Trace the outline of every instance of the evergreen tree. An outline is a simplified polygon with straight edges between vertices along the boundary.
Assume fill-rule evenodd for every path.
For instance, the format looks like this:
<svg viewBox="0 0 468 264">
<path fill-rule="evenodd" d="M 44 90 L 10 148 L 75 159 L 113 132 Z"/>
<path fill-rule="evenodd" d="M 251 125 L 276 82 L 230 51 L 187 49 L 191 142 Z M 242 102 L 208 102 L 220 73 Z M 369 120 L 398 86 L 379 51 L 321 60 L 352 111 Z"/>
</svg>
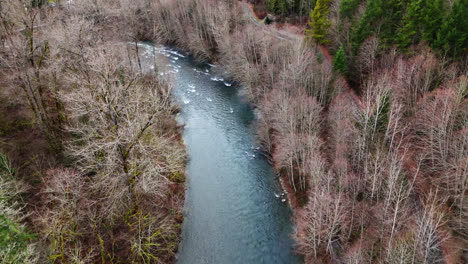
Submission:
<svg viewBox="0 0 468 264">
<path fill-rule="evenodd" d="M 340 46 L 340 47 L 333 57 L 333 70 L 338 71 L 343 75 L 346 75 L 347 71 L 347 66 L 345 54 L 343 46 Z"/>
<path fill-rule="evenodd" d="M 467 17 L 468 11 L 468 0 L 456 0 L 452 7 L 451 11 L 445 19 L 437 33 L 437 37 L 432 47 L 438 49 L 451 56 L 456 57 L 467 51 L 468 47 L 468 21 Z"/>
<path fill-rule="evenodd" d="M 397 43 L 399 47 L 406 47 L 412 44 L 417 44 L 421 39 L 431 43 L 435 40 L 437 31 L 440 27 L 445 11 L 443 3 L 443 0 L 411 0 L 407 7 L 407 11 L 403 18 L 402 26 L 399 30 L 397 37 Z"/>
<path fill-rule="evenodd" d="M 339 11 L 341 16 L 344 17 L 351 19 L 353 15 L 356 11 L 359 5 L 362 1 L 363 0 L 342 0 L 340 5 L 340 9 Z"/>
<path fill-rule="evenodd" d="M 304 16 L 309 14 L 311 10 L 315 7 L 316 1 L 317 0 L 295 0 L 295 4 L 294 9 L 297 15 Z"/>
<path fill-rule="evenodd" d="M 376 33 L 377 33 L 382 42 L 388 44 L 393 44 L 395 36 L 401 22 L 406 1 L 402 0 L 369 0 L 363 16 L 356 27 L 354 29 L 351 36 L 352 42 L 353 52 L 356 52 L 365 39 Z"/>
<path fill-rule="evenodd" d="M 406 47 L 412 44 L 418 43 L 420 38 L 422 34 L 422 30 L 425 14 L 426 9 L 425 0 L 411 0 L 408 5 L 406 13 L 403 18 L 403 25 L 398 31 L 397 39 L 396 40 L 399 47 Z"/>
<path fill-rule="evenodd" d="M 315 6 L 313 10 L 310 14 L 311 21 L 309 22 L 310 30 L 306 30 L 306 34 L 308 38 L 311 38 L 317 42 L 321 44 L 326 44 L 329 42 L 327 38 L 327 31 L 330 26 L 330 23 L 328 19 L 329 9 L 329 5 L 332 0 L 317 0 Z"/>
<path fill-rule="evenodd" d="M 353 52 L 356 52 L 364 40 L 371 36 L 374 32 L 371 23 L 377 19 L 382 14 L 381 5 L 381 0 L 369 0 L 367 4 L 366 9 L 362 17 L 358 23 L 353 29 L 351 38 L 352 42 Z"/>
<path fill-rule="evenodd" d="M 271 12 L 277 15 L 287 15 L 291 13 L 291 12 L 294 8 L 294 2 L 293 2 L 286 0 L 268 0 L 266 1 L 267 7 L 267 9 Z"/>
<path fill-rule="evenodd" d="M 392 45 L 394 42 L 395 36 L 399 27 L 400 27 L 404 12 L 406 6 L 407 0 L 382 0 L 380 9 L 381 13 L 379 15 L 378 20 L 380 27 L 379 37 L 385 44 Z"/>
<path fill-rule="evenodd" d="M 48 2 L 48 0 L 31 0 L 31 6 L 36 7 L 40 7 L 47 4 Z"/>
<path fill-rule="evenodd" d="M 436 40 L 437 36 L 437 32 L 440 28 L 444 18 L 447 13 L 446 9 L 444 5 L 444 0 L 426 0 L 426 11 L 423 18 L 424 23 L 425 27 L 423 34 L 422 39 L 430 43 L 432 43 Z"/>
<path fill-rule="evenodd" d="M 279 15 L 292 15 L 290 14 L 302 15 L 309 14 L 310 10 L 312 10 L 315 5 L 316 0 L 266 0 L 266 6 L 269 12 Z"/>
<path fill-rule="evenodd" d="M 283 13 L 283 9 L 284 3 L 285 0 L 267 0 L 266 2 L 268 11 L 272 12 L 274 14 L 281 14 Z"/>
</svg>

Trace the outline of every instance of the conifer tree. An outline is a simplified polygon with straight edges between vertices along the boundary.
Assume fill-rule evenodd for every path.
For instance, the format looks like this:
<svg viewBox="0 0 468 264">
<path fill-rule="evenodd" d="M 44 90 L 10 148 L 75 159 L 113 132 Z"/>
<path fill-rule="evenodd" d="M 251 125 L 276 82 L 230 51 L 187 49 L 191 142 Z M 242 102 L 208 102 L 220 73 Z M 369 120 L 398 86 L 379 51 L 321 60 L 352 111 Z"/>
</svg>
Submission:
<svg viewBox="0 0 468 264">
<path fill-rule="evenodd" d="M 342 1 L 340 4 L 340 14 L 342 17 L 346 17 L 351 19 L 353 14 L 354 14 L 359 5 L 362 1 L 363 0 L 342 0 Z"/>
<path fill-rule="evenodd" d="M 328 19 L 329 9 L 329 5 L 332 0 L 317 0 L 314 10 L 311 11 L 310 15 L 311 21 L 309 22 L 310 30 L 306 30 L 307 37 L 312 39 L 321 44 L 326 44 L 329 42 L 327 38 L 327 31 L 330 26 L 330 23 Z"/>
<path fill-rule="evenodd" d="M 419 40 L 422 34 L 422 30 L 424 17 L 426 9 L 425 0 L 411 0 L 408 5 L 406 13 L 403 18 L 403 24 L 401 28 L 399 28 L 397 38 L 397 43 L 399 47 L 406 47 L 412 44 L 416 44 Z"/>
<path fill-rule="evenodd" d="M 317 0 L 295 0 L 294 5 L 294 9 L 296 13 L 297 14 L 301 16 L 306 15 L 308 15 L 313 8 L 315 7 L 316 1 Z"/>
<path fill-rule="evenodd" d="M 399 29 L 397 37 L 397 43 L 399 47 L 406 47 L 412 44 L 417 44 L 421 39 L 431 43 L 435 40 L 437 31 L 440 27 L 444 15 L 443 0 L 411 0 L 407 7 L 406 13 L 403 18 L 402 27 Z"/>
<path fill-rule="evenodd" d="M 388 44 L 392 44 L 395 38 L 395 34 L 401 22 L 406 1 L 402 0 L 369 0 L 363 16 L 352 33 L 352 42 L 353 52 L 356 52 L 365 39 L 376 33 L 377 33 L 382 42 Z"/>
<path fill-rule="evenodd" d="M 456 0 L 452 7 L 451 11 L 445 19 L 437 33 L 437 38 L 434 43 L 432 47 L 442 51 L 454 57 L 458 57 L 468 49 L 468 20 L 466 17 L 468 13 L 468 0 Z"/>
<path fill-rule="evenodd" d="M 423 18 L 425 29 L 423 33 L 422 39 L 431 43 L 435 41 L 437 37 L 437 32 L 440 28 L 444 18 L 447 12 L 444 6 L 444 0 L 426 0 L 426 11 Z"/>
<path fill-rule="evenodd" d="M 288 13 L 288 9 L 291 7 L 287 0 L 268 0 L 267 3 L 267 7 L 269 11 L 275 14 L 282 15 L 284 15 Z"/>
<path fill-rule="evenodd" d="M 315 0 L 266 0 L 266 5 L 269 12 L 280 15 L 290 15 L 294 13 L 298 15 L 308 14 L 312 10 L 315 5 Z"/>
<path fill-rule="evenodd" d="M 343 46 L 340 46 L 340 47 L 333 57 L 333 70 L 338 71 L 343 75 L 346 75 L 347 71 L 347 67 L 345 54 Z"/>
<path fill-rule="evenodd" d="M 369 0 L 367 4 L 366 9 L 361 19 L 358 24 L 353 30 L 351 38 L 352 38 L 352 43 L 353 51 L 356 52 L 364 40 L 371 36 L 374 33 L 373 28 L 371 25 L 377 18 L 381 16 L 382 12 L 381 8 L 382 4 L 381 0 Z"/>
</svg>

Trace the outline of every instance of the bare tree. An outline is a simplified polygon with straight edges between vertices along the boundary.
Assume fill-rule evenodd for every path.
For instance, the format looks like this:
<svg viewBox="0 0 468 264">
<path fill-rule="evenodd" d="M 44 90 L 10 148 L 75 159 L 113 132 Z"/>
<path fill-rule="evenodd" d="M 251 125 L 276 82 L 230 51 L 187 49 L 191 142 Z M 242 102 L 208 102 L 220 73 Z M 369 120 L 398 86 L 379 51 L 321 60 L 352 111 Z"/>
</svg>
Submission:
<svg viewBox="0 0 468 264">
<path fill-rule="evenodd" d="M 172 118 L 175 110 L 170 100 L 170 84 L 157 80 L 154 75 L 141 76 L 135 63 L 130 63 L 125 44 L 108 44 L 98 48 L 85 48 L 79 66 L 67 69 L 65 82 L 69 88 L 61 90 L 60 99 L 64 101 L 69 120 L 66 130 L 71 135 L 65 150 L 75 163 L 76 170 L 58 169 L 50 172 L 46 180 L 45 188 L 41 194 L 41 209 L 37 211 L 38 226 L 42 226 L 43 241 L 52 253 L 50 257 L 59 262 L 77 261 L 84 263 L 95 262 L 99 259 L 104 262 L 114 259 L 143 262 L 162 262 L 174 257 L 174 248 L 167 245 L 177 237 L 173 217 L 168 217 L 161 208 L 165 208 L 171 179 L 182 172 L 186 156 L 180 143 L 173 139 L 174 130 L 166 128 L 168 119 Z M 120 243 L 132 253 L 122 257 L 113 247 L 114 243 Z M 172 201 L 175 210 L 181 206 L 180 201 Z"/>
<path fill-rule="evenodd" d="M 114 196 L 115 207 L 124 199 L 130 199 L 135 207 L 138 199 L 135 187 L 151 173 L 154 181 L 158 182 L 153 190 L 156 194 L 163 190 L 168 181 L 165 175 L 159 173 L 149 166 L 151 162 L 151 152 L 144 154 L 147 150 L 143 141 L 150 135 L 151 127 L 156 124 L 166 115 L 170 114 L 169 85 L 148 79 L 144 79 L 127 70 L 126 56 L 117 54 L 126 54 L 122 47 L 108 47 L 106 53 L 114 56 L 106 55 L 102 50 L 88 54 L 89 69 L 85 69 L 82 74 L 70 74 L 70 81 L 74 89 L 62 95 L 63 100 L 67 103 L 67 109 L 73 121 L 68 128 L 68 132 L 78 137 L 67 147 L 71 154 L 76 158 L 80 168 L 83 172 L 98 171 L 103 174 L 102 188 L 107 188 L 108 196 Z M 83 82 L 88 74 L 90 80 Z M 155 141 L 151 144 L 161 144 L 162 142 Z M 110 209 L 111 216 L 114 210 Z"/>
<path fill-rule="evenodd" d="M 374 73 L 376 66 L 377 53 L 379 44 L 379 39 L 375 37 L 371 37 L 363 42 L 359 50 L 356 60 L 356 66 L 361 75 L 360 77 L 363 81 L 368 74 L 372 76 Z"/>
<path fill-rule="evenodd" d="M 437 192 L 431 192 L 427 198 L 426 203 L 424 206 L 424 210 L 417 218 L 416 222 L 418 227 L 417 236 L 415 247 L 415 255 L 413 256 L 413 260 L 418 257 L 425 263 L 438 263 L 442 261 L 442 255 L 439 247 L 445 238 L 441 228 L 445 224 L 444 215 L 441 209 L 441 206 L 444 201 L 437 198 Z"/>
<path fill-rule="evenodd" d="M 418 121 L 415 125 L 415 129 L 419 135 L 416 139 L 426 157 L 424 161 L 428 164 L 424 168 L 424 172 L 434 177 L 434 183 L 443 194 L 452 198 L 455 206 L 453 208 L 456 216 L 451 220 L 455 231 L 466 238 L 467 230 L 466 216 L 467 208 L 466 202 L 467 176 L 467 125 L 468 121 L 465 101 L 467 80 L 466 77 L 462 77 L 457 80 L 446 83 L 444 88 L 435 92 L 433 96 L 428 97 L 421 103 L 418 113 Z"/>
<path fill-rule="evenodd" d="M 440 67 L 439 62 L 431 52 L 427 51 L 425 53 L 410 59 L 402 58 L 403 57 L 398 58 L 394 65 L 394 74 L 396 81 L 393 88 L 396 97 L 410 107 L 413 107 L 419 99 L 433 87 L 434 83 L 438 76 Z"/>
<path fill-rule="evenodd" d="M 89 188 L 90 184 L 85 176 L 71 169 L 57 168 L 47 172 L 47 175 L 44 179 L 44 185 L 40 195 L 42 201 L 41 206 L 35 213 L 35 220 L 42 237 L 41 242 L 48 241 L 49 245 L 50 255 L 41 257 L 48 257 L 55 261 L 61 261 L 65 262 L 72 259 L 80 263 L 88 263 L 99 255 L 99 244 L 96 240 L 96 226 L 89 220 L 96 216 L 98 204 L 92 200 L 92 193 Z"/>
<path fill-rule="evenodd" d="M 299 247 L 299 251 L 306 256 L 309 262 L 313 259 L 326 252 L 331 252 L 334 242 L 340 238 L 338 237 L 342 227 L 345 223 L 345 204 L 343 201 L 341 194 L 332 194 L 330 189 L 327 190 L 326 185 L 311 192 L 308 203 L 302 215 L 300 216 L 298 224 Z"/>
<path fill-rule="evenodd" d="M 58 152 L 62 149 L 60 135 L 61 121 L 59 113 L 62 107 L 55 96 L 57 89 L 57 82 L 50 70 L 48 61 L 49 57 L 50 47 L 48 41 L 39 37 L 38 28 L 45 21 L 41 21 L 41 11 L 30 6 L 27 2 L 19 1 L 8 1 L 1 7 L 4 8 L 10 18 L 9 34 L 6 40 L 9 50 L 9 58 L 7 68 L 10 73 L 8 76 L 12 85 L 20 88 L 31 109 L 35 116 L 38 125 L 48 139 L 52 148 Z"/>
</svg>

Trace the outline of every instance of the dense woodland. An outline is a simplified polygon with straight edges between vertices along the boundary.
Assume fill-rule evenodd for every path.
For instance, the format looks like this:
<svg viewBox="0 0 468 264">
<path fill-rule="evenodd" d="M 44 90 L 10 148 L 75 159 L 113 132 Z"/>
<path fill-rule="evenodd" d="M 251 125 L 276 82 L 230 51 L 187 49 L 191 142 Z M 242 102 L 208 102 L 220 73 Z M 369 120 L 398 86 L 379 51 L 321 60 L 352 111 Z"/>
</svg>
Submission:
<svg viewBox="0 0 468 264">
<path fill-rule="evenodd" d="M 295 211 L 297 249 L 309 263 L 462 263 L 467 261 L 467 208 L 468 145 L 466 27 L 466 1 L 318 1 L 314 3 L 303 1 L 256 1 L 258 5 L 284 17 L 276 18 L 281 22 L 308 12 L 310 16 L 303 40 L 278 38 L 272 31 L 262 31 L 250 21 L 241 4 L 230 1 L 180 1 L 163 1 L 156 15 L 156 34 L 160 41 L 186 49 L 202 60 L 214 60 L 227 69 L 234 79 L 244 84 L 252 101 L 261 111 L 259 123 L 259 139 L 272 155 L 272 162 L 285 181 L 285 186 L 297 194 L 291 198 Z M 313 5 L 306 11 L 297 11 L 297 3 L 301 6 Z M 325 51 L 335 54 L 330 64 Z M 286 10 L 278 12 L 275 8 L 277 3 Z"/>
<path fill-rule="evenodd" d="M 171 115 L 176 111 L 168 99 L 169 83 L 141 73 L 137 45 L 116 45 L 144 39 L 180 47 L 203 61 L 213 61 L 225 68 L 234 80 L 243 84 L 250 99 L 261 112 L 258 122 L 258 139 L 271 155 L 271 160 L 290 195 L 296 226 L 297 252 L 304 255 L 307 263 L 468 263 L 468 104 L 467 50 L 468 46 L 468 0 L 462 0 L 277 0 L 255 1 L 253 11 L 276 14 L 271 31 L 258 29 L 263 25 L 253 24 L 243 2 L 232 0 L 219 1 L 211 0 L 107 0 L 103 1 L 78 1 L 72 5 L 58 1 L 55 7 L 27 1 L 2 1 L 0 7 L 2 25 L 0 49 L 1 85 L 0 144 L 5 154 L 0 157 L 2 181 L 0 223 L 13 233 L 0 241 L 11 246 L 1 250 L 2 256 L 27 259 L 31 261 L 49 259 L 59 262 L 167 262 L 177 249 L 179 215 L 168 208 L 181 208 L 173 184 L 181 181 L 184 156 Z M 275 27 L 303 20 L 304 34 L 295 38 L 277 37 Z M 122 105 L 127 97 L 153 105 Z M 160 197 L 161 204 L 147 203 L 152 197 Z M 156 170 L 149 162 L 161 164 Z M 144 151 L 155 155 L 140 155 Z"/>
<path fill-rule="evenodd" d="M 168 263 L 174 259 L 180 239 L 184 190 L 185 152 L 174 117 L 178 110 L 170 98 L 171 84 L 153 72 L 143 72 L 139 59 L 139 48 L 133 43 L 140 38 L 140 19 L 137 14 L 141 8 L 132 1 L 76 1 L 72 3 L 41 1 L 12 1 L 0 1 L 0 149 L 0 263 Z"/>
</svg>

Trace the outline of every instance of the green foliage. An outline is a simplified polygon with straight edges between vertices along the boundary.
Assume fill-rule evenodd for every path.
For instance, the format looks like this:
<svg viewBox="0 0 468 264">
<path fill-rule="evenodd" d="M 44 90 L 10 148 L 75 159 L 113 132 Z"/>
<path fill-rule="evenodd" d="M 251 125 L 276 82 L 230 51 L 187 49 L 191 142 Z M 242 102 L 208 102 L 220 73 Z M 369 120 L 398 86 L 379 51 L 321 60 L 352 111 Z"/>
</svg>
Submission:
<svg viewBox="0 0 468 264">
<path fill-rule="evenodd" d="M 396 44 L 399 48 L 404 49 L 412 45 L 416 45 L 423 41 L 430 45 L 433 49 L 438 50 L 443 54 L 459 59 L 468 49 L 468 18 L 468 0 L 454 0 L 451 10 L 447 11 L 447 1 L 441 0 L 365 0 L 366 8 L 361 18 L 354 18 L 355 13 L 364 0 L 342 0 L 339 9 L 341 19 L 349 18 L 352 22 L 350 47 L 352 53 L 356 54 L 364 41 L 374 35 L 378 37 L 383 48 Z M 330 0 L 266 0 L 268 9 L 275 14 L 287 15 L 304 13 L 307 8 L 315 7 L 310 12 L 309 28 L 306 32 L 307 38 L 324 45 L 329 42 L 327 38 L 330 23 L 328 19 Z"/>
<path fill-rule="evenodd" d="M 183 172 L 179 171 L 174 171 L 176 172 L 171 173 L 170 179 L 172 182 L 179 183 L 184 183 L 185 181 L 185 174 Z"/>
<path fill-rule="evenodd" d="M 379 0 L 370 0 L 367 5 L 366 9 L 363 16 L 357 25 L 353 28 L 351 37 L 352 41 L 353 51 L 357 51 L 360 46 L 365 39 L 371 36 L 374 32 L 370 24 L 379 17 L 382 12 L 379 5 Z"/>
<path fill-rule="evenodd" d="M 292 0 L 294 1 L 288 0 L 266 0 L 266 5 L 269 12 L 279 15 L 289 15 L 293 14 L 302 15 L 308 14 L 313 8 L 315 5 L 316 0 Z"/>
<path fill-rule="evenodd" d="M 34 237 L 32 234 L 28 233 L 25 227 L 19 223 L 22 218 L 20 212 L 16 207 L 18 207 L 14 200 L 15 200 L 17 193 L 14 187 L 14 170 L 10 164 L 6 156 L 0 152 L 0 259 L 2 263 L 28 263 L 32 262 L 33 251 L 30 245 Z"/>
<path fill-rule="evenodd" d="M 383 43 L 390 44 L 392 43 L 396 32 L 402 19 L 406 1 L 402 0 L 369 0 L 363 16 L 356 26 L 353 28 L 351 36 L 353 52 L 356 52 L 364 41 L 372 35 L 377 33 Z"/>
<path fill-rule="evenodd" d="M 424 21 L 425 29 L 423 33 L 423 40 L 430 42 L 428 43 L 433 43 L 437 37 L 437 33 L 440 27 L 443 22 L 445 16 L 447 16 L 447 12 L 443 0 L 426 0 L 426 11 L 424 15 Z"/>
<path fill-rule="evenodd" d="M 323 62 L 323 57 L 324 57 L 321 51 L 319 50 L 318 49 L 316 56 L 317 54 L 317 62 L 320 64 L 324 63 Z"/>
<path fill-rule="evenodd" d="M 340 46 L 340 47 L 333 57 L 333 70 L 338 71 L 343 75 L 346 75 L 347 71 L 347 67 L 346 58 L 343 46 Z"/>
<path fill-rule="evenodd" d="M 0 258 L 2 261 L 2 263 L 25 263 L 31 255 L 28 252 L 28 246 L 31 242 L 34 236 L 28 233 L 24 227 L 18 224 L 15 220 L 8 216 L 0 212 Z"/>
<path fill-rule="evenodd" d="M 353 14 L 354 14 L 357 9 L 359 5 L 363 0 L 342 0 L 340 6 L 340 11 L 339 9 L 340 15 L 341 17 L 346 18 L 344 17 L 351 19 Z"/>
<path fill-rule="evenodd" d="M 399 29 L 396 41 L 399 47 L 406 47 L 412 44 L 417 44 L 422 39 L 431 42 L 434 40 L 435 34 L 439 28 L 443 18 L 444 10 L 442 0 L 411 0 L 407 7 L 406 13 L 403 18 L 402 25 Z"/>
<path fill-rule="evenodd" d="M 42 6 L 47 4 L 50 1 L 46 0 L 31 0 L 31 6 L 36 7 L 42 7 Z"/>
<path fill-rule="evenodd" d="M 330 41 L 327 39 L 328 29 L 330 27 L 330 23 L 328 19 L 329 9 L 330 11 L 329 5 L 332 0 L 317 0 L 314 10 L 310 14 L 311 21 L 309 23 L 310 29 L 306 30 L 307 37 L 312 39 L 321 44 L 326 44 Z"/>
<path fill-rule="evenodd" d="M 412 0 L 408 5 L 407 11 L 403 18 L 403 26 L 399 30 L 397 38 L 397 42 L 399 47 L 406 47 L 410 45 L 418 42 L 421 35 L 423 21 L 425 8 L 425 0 Z"/>
<path fill-rule="evenodd" d="M 4 154 L 0 152 L 0 177 L 1 181 L 3 181 L 7 178 L 9 178 L 13 177 L 14 172 L 14 168 L 10 165 L 9 161 L 5 154 Z"/>
<path fill-rule="evenodd" d="M 300 15 L 302 16 L 307 15 L 309 14 L 311 10 L 313 10 L 316 4 L 316 0 L 296 0 L 295 3 L 295 12 Z"/>
<path fill-rule="evenodd" d="M 453 5 L 451 11 L 445 19 L 437 33 L 437 37 L 432 46 L 432 47 L 441 51 L 449 55 L 454 57 L 458 57 L 468 50 L 468 21 L 467 17 L 468 13 L 468 0 L 457 0 Z"/>
<path fill-rule="evenodd" d="M 372 35 L 376 35 L 380 39 L 382 44 L 387 46 L 396 44 L 401 48 L 406 48 L 411 45 L 415 45 L 423 41 L 427 42 L 433 49 L 439 50 L 443 53 L 458 59 L 468 49 L 468 19 L 466 19 L 468 12 L 468 0 L 457 0 L 454 2 L 450 12 L 447 12 L 444 0 L 410 0 L 406 1 L 402 0 L 368 0 L 365 12 L 359 22 L 356 22 L 352 29 L 351 36 L 351 42 L 352 50 L 355 54 L 364 41 Z M 355 0 L 343 0 L 340 9 L 340 14 L 344 17 L 351 17 L 355 9 L 358 5 L 359 1 Z"/>
<path fill-rule="evenodd" d="M 401 22 L 403 14 L 403 9 L 405 8 L 406 0 L 382 0 L 381 3 L 380 13 L 380 17 L 377 17 L 377 21 L 379 21 L 378 26 L 380 23 L 380 32 L 379 36 L 386 44 L 394 40 L 395 34 Z"/>
<path fill-rule="evenodd" d="M 288 6 L 286 0 L 267 0 L 267 9 L 271 12 L 275 14 L 283 14 L 287 13 L 288 9 Z"/>
</svg>

